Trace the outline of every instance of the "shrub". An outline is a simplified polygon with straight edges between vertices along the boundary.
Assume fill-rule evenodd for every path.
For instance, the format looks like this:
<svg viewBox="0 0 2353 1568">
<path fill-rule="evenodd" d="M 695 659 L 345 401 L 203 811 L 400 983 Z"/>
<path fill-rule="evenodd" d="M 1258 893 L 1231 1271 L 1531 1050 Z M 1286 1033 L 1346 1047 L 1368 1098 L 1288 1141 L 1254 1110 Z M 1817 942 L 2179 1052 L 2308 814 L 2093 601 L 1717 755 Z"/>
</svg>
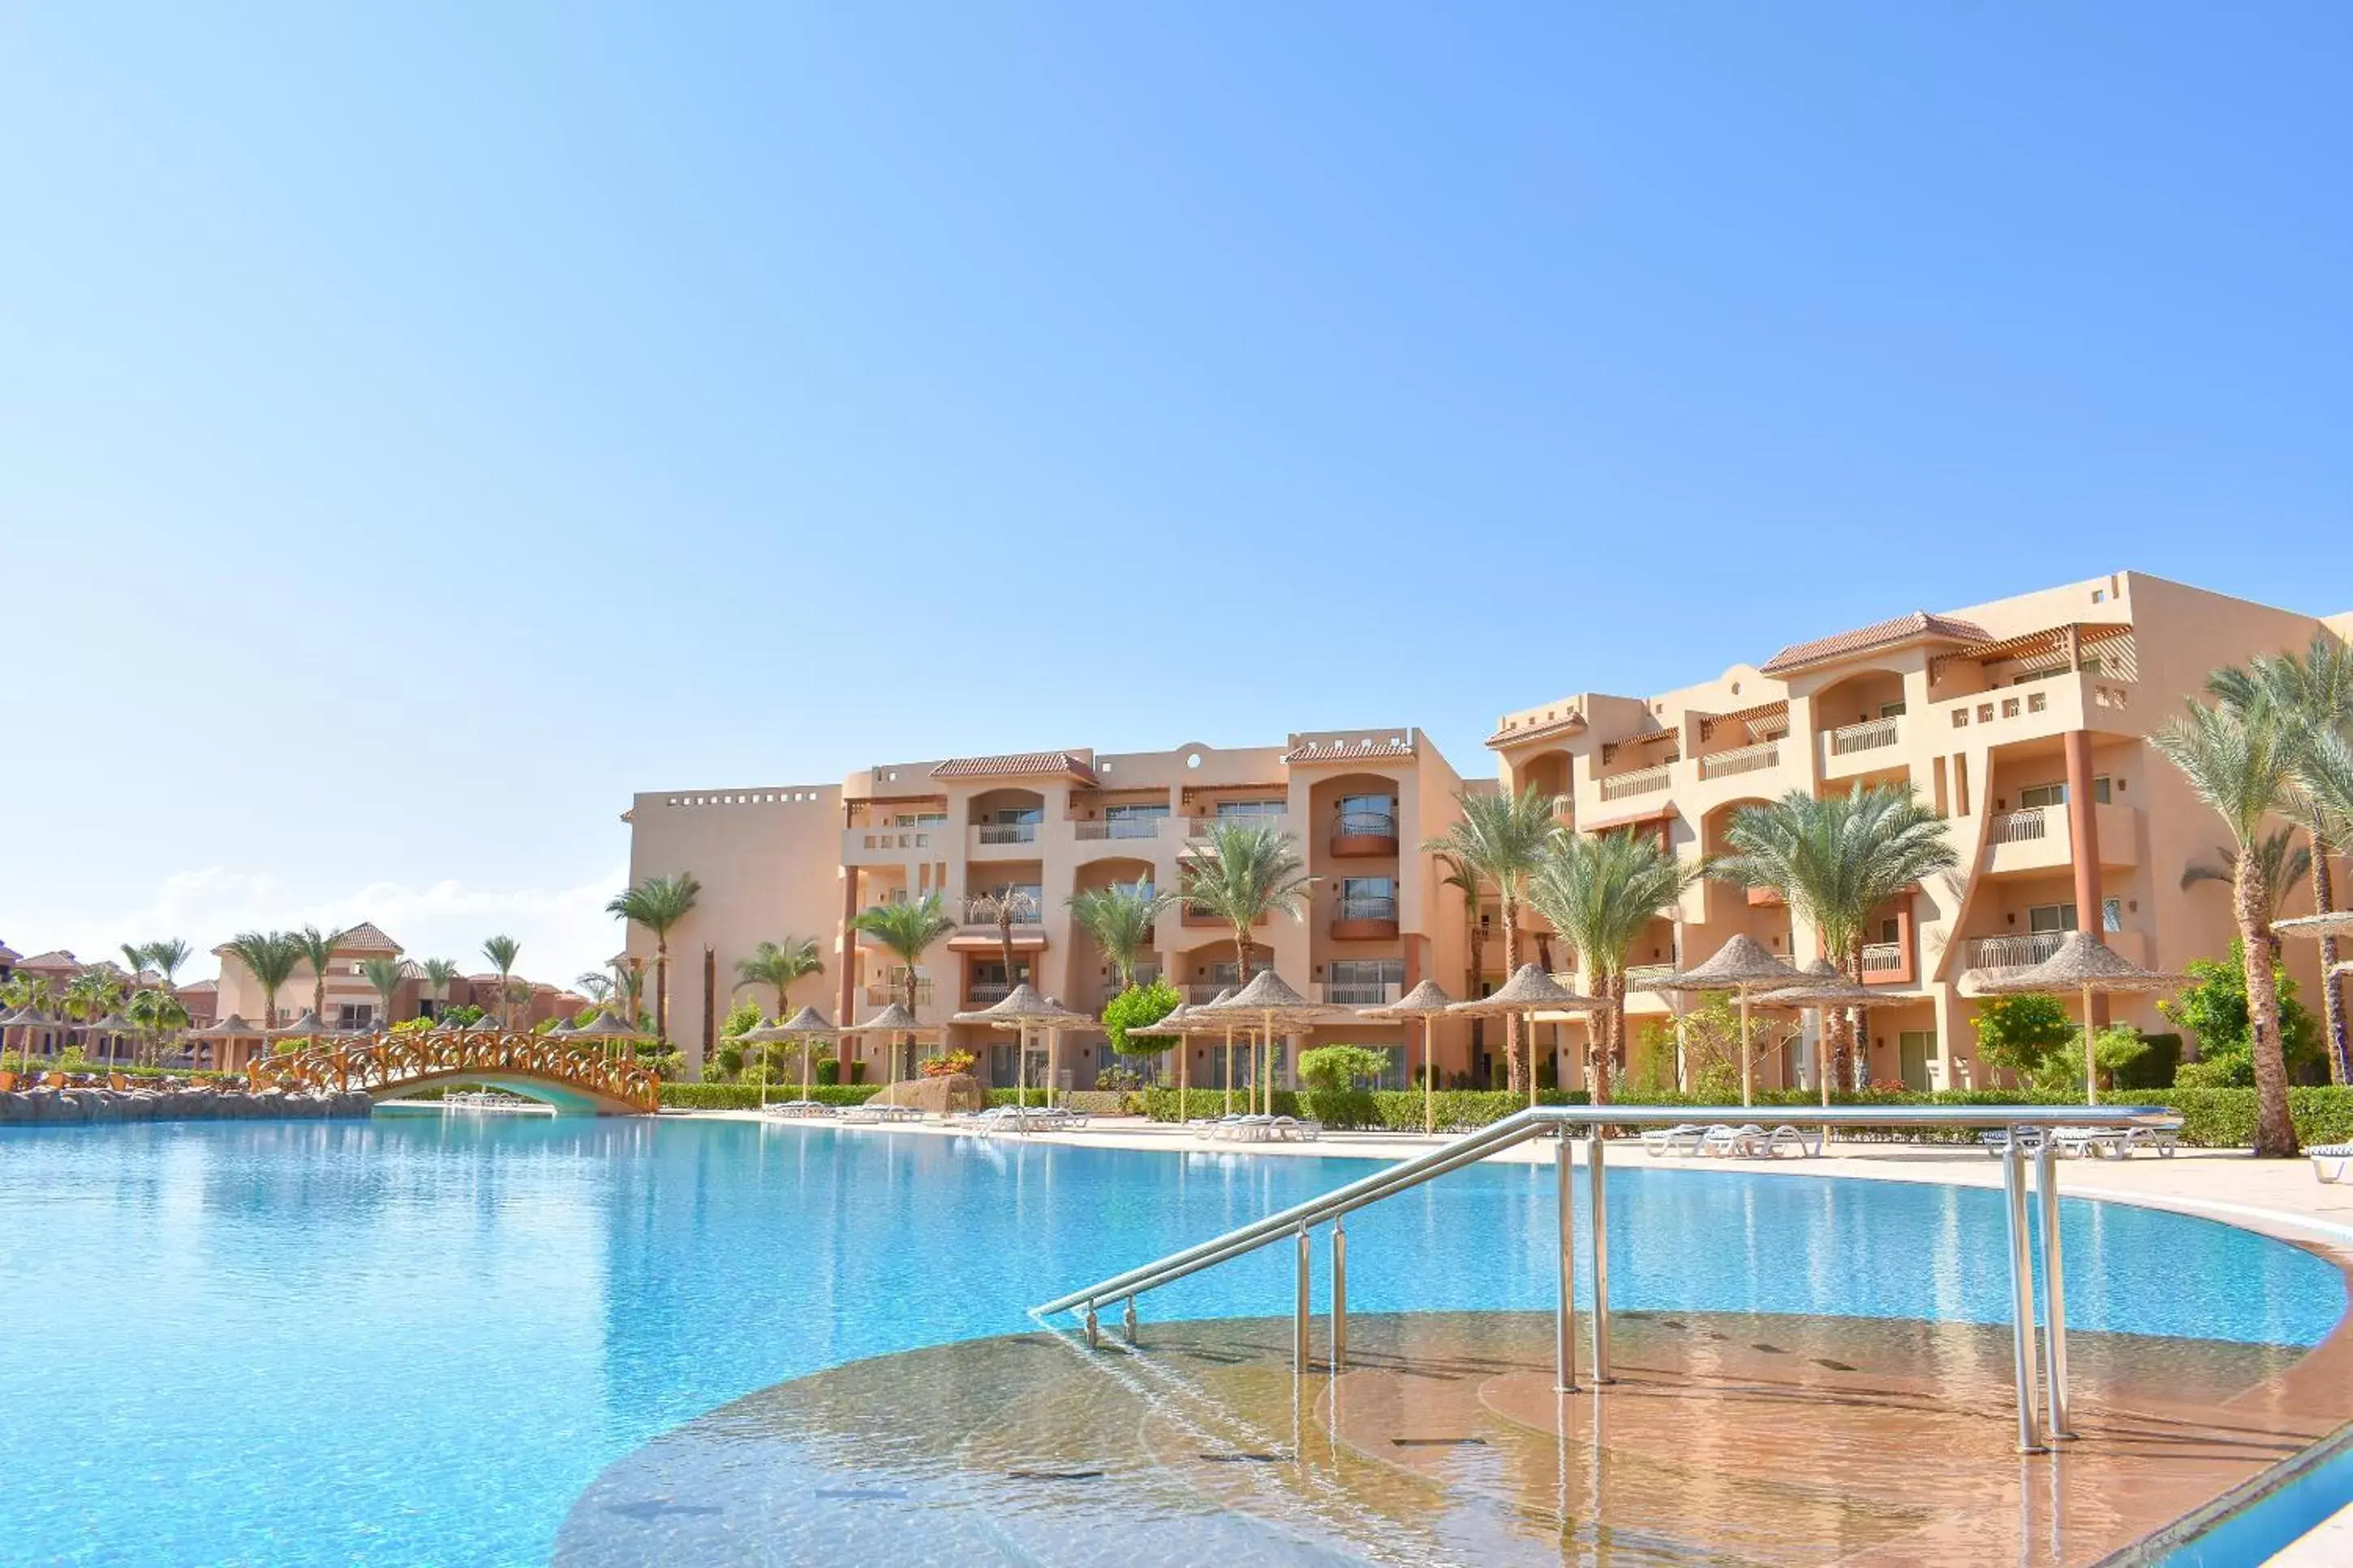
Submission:
<svg viewBox="0 0 2353 1568">
<path fill-rule="evenodd" d="M 969 1072 L 976 1059 L 975 1053 L 967 1049 L 959 1048 L 923 1059 L 919 1065 L 921 1072 L 927 1077 L 943 1077 Z"/>
<path fill-rule="evenodd" d="M 2044 993 L 1981 998 L 1973 1019 L 1978 1060 L 2010 1073 L 2021 1083 L 2039 1085 L 2051 1068 L 2053 1057 L 2077 1037 L 2077 1030 L 2060 999 Z"/>
<path fill-rule="evenodd" d="M 730 1079 L 739 1079 L 744 1071 L 746 1061 L 744 1049 L 733 1042 L 720 1045 L 713 1055 L 715 1063 L 723 1078 Z"/>
<path fill-rule="evenodd" d="M 1359 1046 L 1334 1045 L 1304 1051 L 1298 1059 L 1298 1075 L 1311 1090 L 1334 1090 L 1356 1088 L 1377 1080 L 1389 1066 L 1388 1054 Z"/>
<path fill-rule="evenodd" d="M 2221 1079 L 2238 1084 L 2253 1084 L 2249 1013 L 2244 983 L 2243 943 L 2233 941 L 2229 960 L 2203 959 L 2192 961 L 2186 968 L 2191 983 L 2173 997 L 2158 1001 L 2159 1015 L 2189 1030 L 2197 1039 L 2200 1062 L 2214 1061 L 2217 1065 L 2194 1076 L 2200 1086 Z M 2321 1033 L 2317 1019 L 2297 999 L 2297 987 L 2283 964 L 2274 962 L 2274 975 L 2278 992 L 2283 1050 L 2290 1076 L 2317 1064 L 2321 1056 Z M 2247 1060 L 2244 1068 L 2219 1059 L 2234 1056 Z M 2177 1075 L 2177 1082 L 2193 1081 Z"/>
<path fill-rule="evenodd" d="M 816 1062 L 815 1078 L 818 1086 L 831 1087 L 839 1084 L 840 1074 L 840 1064 L 838 1057 L 828 1056 Z"/>
<path fill-rule="evenodd" d="M 1167 1050 L 1176 1045 L 1178 1037 L 1134 1032 L 1166 1016 L 1181 1003 L 1182 998 L 1173 986 L 1157 979 L 1148 986 L 1130 985 L 1103 1007 L 1103 1021 L 1112 1051 L 1123 1055 L 1155 1055 Z"/>
<path fill-rule="evenodd" d="M 729 1012 L 719 1027 L 718 1034 L 723 1039 L 740 1036 L 758 1026 L 763 1018 L 757 1001 L 746 999 L 738 1004 Z"/>
<path fill-rule="evenodd" d="M 660 1090 L 662 1108 L 677 1110 L 736 1110 L 755 1108 L 763 1102 L 760 1087 L 754 1083 L 702 1082 L 664 1082 Z M 813 1089 L 808 1097 L 825 1104 L 846 1107 L 862 1104 L 880 1091 L 875 1086 L 821 1086 Z M 778 1091 L 772 1089 L 767 1097 L 772 1100 L 778 1098 Z M 792 1097 L 797 1098 L 797 1084 L 794 1084 Z"/>
</svg>

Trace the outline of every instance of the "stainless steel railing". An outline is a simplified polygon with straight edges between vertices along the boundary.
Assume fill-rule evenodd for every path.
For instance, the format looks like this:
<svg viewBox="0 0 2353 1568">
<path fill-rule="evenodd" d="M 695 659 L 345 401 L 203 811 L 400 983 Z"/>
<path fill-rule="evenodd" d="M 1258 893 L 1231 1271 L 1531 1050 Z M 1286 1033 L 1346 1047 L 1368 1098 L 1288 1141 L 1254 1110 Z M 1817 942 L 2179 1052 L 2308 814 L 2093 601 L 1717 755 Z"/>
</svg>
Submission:
<svg viewBox="0 0 2353 1568">
<path fill-rule="evenodd" d="M 1558 1136 L 1556 1162 L 1559 1220 L 1556 1351 L 1557 1387 L 1577 1392 L 1573 1324 L 1574 1269 L 1571 1135 L 1579 1127 L 1587 1133 L 1595 1303 L 1588 1318 L 1592 1383 L 1612 1383 L 1609 1341 L 1606 1127 L 1731 1127 L 1767 1122 L 1802 1129 L 1966 1130 L 2000 1131 L 2021 1452 L 2046 1452 L 2049 1440 L 2070 1440 L 2064 1314 L 2052 1129 L 2075 1126 L 2178 1128 L 2180 1118 L 2161 1108 L 2122 1106 L 1863 1106 L 1704 1109 L 1609 1105 L 1534 1107 L 1333 1191 L 1032 1309 L 1040 1319 L 1076 1310 L 1091 1345 L 1099 1342 L 1098 1310 L 1118 1302 L 1130 1342 L 1139 1333 L 1135 1300 L 1144 1294 L 1290 1237 L 1295 1241 L 1294 1370 L 1303 1375 L 1309 1365 L 1312 1227 L 1330 1223 L 1335 1289 L 1331 1304 L 1330 1365 L 1336 1372 L 1345 1354 L 1346 1215 L 1535 1138 Z M 2031 1255 L 2026 1161 L 2031 1153 L 2040 1201 L 2043 1335 L 2042 1367 L 2047 1383 L 2049 1422 L 2038 1413 L 2034 1296 L 2036 1280 Z"/>
</svg>

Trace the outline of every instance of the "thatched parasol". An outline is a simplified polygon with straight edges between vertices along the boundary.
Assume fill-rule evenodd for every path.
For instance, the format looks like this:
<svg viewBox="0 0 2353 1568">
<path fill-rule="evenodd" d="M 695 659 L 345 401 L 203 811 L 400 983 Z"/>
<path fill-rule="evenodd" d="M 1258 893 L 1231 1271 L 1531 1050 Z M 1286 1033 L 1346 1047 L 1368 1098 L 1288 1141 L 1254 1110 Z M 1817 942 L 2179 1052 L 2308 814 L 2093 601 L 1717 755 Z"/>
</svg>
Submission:
<svg viewBox="0 0 2353 1568">
<path fill-rule="evenodd" d="M 1538 963 L 1523 964 L 1502 987 L 1486 996 L 1449 1004 L 1448 1013 L 1471 1016 L 1525 1014 L 1528 1023 L 1530 1106 L 1536 1105 L 1538 1093 L 1535 1066 L 1535 1015 L 1539 1012 L 1592 1011 L 1607 1005 L 1605 1002 L 1572 991 L 1558 984 Z"/>
<path fill-rule="evenodd" d="M 1827 1016 L 1831 1008 L 1867 1005 L 1873 998 L 1871 990 L 1849 978 L 1826 958 L 1819 958 L 1798 972 L 1805 977 L 1799 984 L 1761 994 L 1756 1000 L 1767 1006 L 1812 1007 L 1818 1011 L 1817 1070 L 1822 1105 L 1831 1104 L 1831 1065 L 1829 1056 Z M 1744 1037 L 1742 1050 L 1747 1049 Z"/>
<path fill-rule="evenodd" d="M 1005 998 L 988 1007 L 952 1015 L 952 1022 L 986 1025 L 1017 1031 L 1017 1103 L 1026 1104 L 1026 1056 L 1029 1027 L 1036 1026 L 1050 1029 L 1095 1022 L 1090 1016 L 1072 1012 L 1024 982 L 1017 984 Z M 1047 1103 L 1051 1105 L 1050 1079 L 1047 1088 Z"/>
<path fill-rule="evenodd" d="M 836 1038 L 840 1033 L 825 1016 L 812 1005 L 805 1005 L 790 1018 L 774 1026 L 800 1041 L 803 1065 L 802 1100 L 809 1100 L 811 1091 L 811 1041 Z"/>
<path fill-rule="evenodd" d="M 740 1044 L 764 1045 L 787 1043 L 797 1037 L 780 1023 L 770 1023 L 758 1026 L 731 1037 Z M 760 1105 L 765 1110 L 769 1074 L 765 1066 L 762 1064 Z"/>
<path fill-rule="evenodd" d="M 1753 1103 L 1753 1071 L 1748 1050 L 1752 996 L 1755 993 L 1795 986 L 1806 978 L 1799 972 L 1744 934 L 1735 934 L 1706 962 L 1693 969 L 1651 981 L 1651 989 L 1694 992 L 1733 991 L 1737 994 L 1739 1008 L 1739 1051 L 1742 1068 L 1742 1102 L 1745 1107 Z"/>
<path fill-rule="evenodd" d="M 888 1085 L 895 1085 L 897 1075 L 899 1037 L 928 1032 L 914 1015 L 901 1001 L 893 1000 L 879 1013 L 861 1025 L 844 1033 L 883 1036 L 889 1060 Z"/>
<path fill-rule="evenodd" d="M 1423 1072 L 1425 1093 L 1425 1133 L 1434 1133 L 1434 1056 L 1433 1038 L 1435 1016 L 1447 1011 L 1453 1005 L 1445 991 L 1431 981 L 1425 979 L 1396 1002 L 1360 1010 L 1359 1016 L 1371 1021 L 1409 1023 L 1418 1017 L 1422 1023 L 1424 1049 Z"/>
<path fill-rule="evenodd" d="M 2304 938 L 2321 938 L 2353 935 L 2353 909 L 2274 921 L 2271 929 L 2278 934 Z"/>
<path fill-rule="evenodd" d="M 460 1032 L 468 1034 L 492 1033 L 501 1032 L 501 1026 L 497 1017 L 486 1009 L 473 1023 L 461 1026 Z"/>
<path fill-rule="evenodd" d="M 1267 1067 L 1263 1079 L 1263 1113 L 1271 1114 L 1271 1041 L 1278 1019 L 1290 1029 L 1355 1016 L 1308 1000 L 1285 983 L 1272 968 L 1262 970 L 1232 997 L 1207 1005 L 1206 1011 L 1258 1016 L 1264 1029 L 1262 1041 Z"/>
<path fill-rule="evenodd" d="M 1191 1037 L 1224 1035 L 1227 1047 L 1224 1107 L 1230 1111 L 1232 1076 L 1231 1047 L 1235 1023 L 1231 1016 L 1214 1016 L 1206 1010 L 1214 1004 L 1180 1004 L 1178 1007 L 1155 1023 L 1135 1032 L 1151 1035 L 1174 1035 L 1188 1041 Z M 1180 1047 L 1178 1058 L 1179 1125 L 1189 1118 L 1189 1051 Z M 1230 1000 L 1236 992 L 1229 987 L 1219 990 L 1212 1003 Z"/>
<path fill-rule="evenodd" d="M 14 1026 L 21 1031 L 19 1038 L 20 1069 L 28 1072 L 31 1037 L 34 1029 L 54 1026 L 58 1021 L 28 1003 L 12 1013 L 0 1016 L 0 1040 L 5 1040 L 5 1030 Z M 0 1061 L 5 1061 L 5 1045 L 0 1045 Z"/>
<path fill-rule="evenodd" d="M 290 1023 L 277 1029 L 264 1031 L 266 1037 L 272 1041 L 290 1038 L 323 1038 L 334 1033 L 325 1026 L 313 1010 L 306 1009 L 300 1016 Z"/>
<path fill-rule="evenodd" d="M 2097 1104 L 2093 1006 L 2095 994 L 2169 991 L 2183 984 L 2182 976 L 2142 969 L 2116 952 L 2090 931 L 2071 931 L 2052 957 L 2032 967 L 1980 982 L 1976 988 L 1983 994 L 2011 994 L 2079 990 L 2083 996 L 2086 1103 Z"/>
</svg>

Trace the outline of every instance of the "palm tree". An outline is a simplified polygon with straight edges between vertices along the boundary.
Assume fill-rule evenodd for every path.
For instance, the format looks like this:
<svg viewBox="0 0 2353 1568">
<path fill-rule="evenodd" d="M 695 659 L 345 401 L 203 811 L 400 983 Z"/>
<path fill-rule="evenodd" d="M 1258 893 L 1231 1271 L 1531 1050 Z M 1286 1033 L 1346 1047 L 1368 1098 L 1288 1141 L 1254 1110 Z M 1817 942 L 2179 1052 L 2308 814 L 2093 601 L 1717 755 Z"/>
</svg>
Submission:
<svg viewBox="0 0 2353 1568">
<path fill-rule="evenodd" d="M 1184 861 L 1185 899 L 1190 905 L 1226 921 L 1233 929 L 1237 957 L 1237 990 L 1250 981 L 1250 929 L 1259 921 L 1279 911 L 1299 920 L 1314 878 L 1307 874 L 1293 833 L 1237 815 L 1212 820 L 1207 836 Z"/>
<path fill-rule="evenodd" d="M 2261 888 L 2261 897 L 2269 920 L 2276 921 L 2284 913 L 2287 898 L 2313 869 L 2314 858 L 2309 847 L 2296 844 L 2295 828 L 2281 828 L 2267 834 L 2256 849 L 2254 872 Z M 2217 847 L 2215 862 L 2195 862 L 2184 869 L 2179 885 L 2185 891 L 2202 881 L 2235 887 L 2238 853 L 2228 846 Z M 2279 943 L 2275 934 L 2273 939 L 2273 957 L 2277 960 Z"/>
<path fill-rule="evenodd" d="M 2309 735 L 2295 766 L 2300 798 L 2316 810 L 2321 835 L 2316 843 L 2336 847 L 2353 846 L 2353 737 L 2331 731 Z M 2329 975 L 2337 950 L 2332 941 L 2324 940 L 2322 950 L 2324 995 L 2334 1009 L 2342 982 Z M 2331 1069 L 2335 1082 L 2353 1082 L 2353 1061 L 2348 1061 L 2342 1035 L 2331 1038 Z M 2323 890 L 2327 856 L 2315 857 L 2316 904 L 2326 904 L 2327 896 Z M 2340 1026 L 2344 1021 L 2341 1011 L 2333 1016 Z"/>
<path fill-rule="evenodd" d="M 620 1003 L 624 1018 L 634 1023 L 642 1023 L 644 978 L 643 970 L 633 963 L 616 963 L 613 973 L 611 998 Z"/>
<path fill-rule="evenodd" d="M 437 1016 L 445 1011 L 451 984 L 461 974 L 460 967 L 455 961 L 435 958 L 423 961 L 420 966 L 425 982 L 431 993 L 434 1013 Z"/>
<path fill-rule="evenodd" d="M 501 1026 L 512 1031 L 512 1024 L 510 985 L 512 971 L 520 951 L 519 939 L 501 932 L 485 941 L 480 951 L 492 964 L 499 977 L 497 990 Z"/>
<path fill-rule="evenodd" d="M 613 976 L 601 971 L 589 971 L 575 977 L 575 987 L 595 1005 L 602 1007 L 614 992 L 615 984 Z"/>
<path fill-rule="evenodd" d="M 311 967 L 313 982 L 312 1012 L 324 1025 L 325 997 L 325 981 L 334 949 L 345 934 L 341 931 L 323 932 L 314 926 L 307 925 L 291 936 L 304 962 Z"/>
<path fill-rule="evenodd" d="M 1625 959 L 1645 927 L 1702 874 L 1700 868 L 1680 863 L 1654 837 L 1623 829 L 1593 837 L 1561 834 L 1530 879 L 1529 900 L 1583 956 L 1601 998 L 1608 1002 L 1601 1037 L 1593 1041 L 1589 1079 L 1596 1103 L 1607 1102 L 1610 1064 L 1623 1055 L 1625 1033 Z"/>
<path fill-rule="evenodd" d="M 388 1030 L 394 1023 L 397 992 L 406 977 L 402 963 L 396 957 L 380 955 L 365 959 L 361 965 L 362 973 L 377 994 L 382 1003 L 380 1029 Z"/>
<path fill-rule="evenodd" d="M 277 997 L 302 958 L 301 949 L 289 932 L 242 932 L 225 945 L 225 952 L 243 964 L 265 993 L 264 1030 L 274 1030 L 278 1026 Z"/>
<path fill-rule="evenodd" d="M 656 999 L 654 1026 L 658 1043 L 667 1045 L 667 940 L 670 931 L 693 909 L 702 886 L 691 873 L 681 872 L 670 878 L 648 878 L 612 899 L 607 906 L 607 912 L 649 930 L 656 941 Z"/>
<path fill-rule="evenodd" d="M 135 949 L 144 963 L 132 964 L 134 973 L 142 968 L 151 968 L 161 975 L 164 988 L 168 992 L 176 990 L 176 971 L 194 956 L 194 948 L 184 939 L 174 938 L 153 941 Z M 126 956 L 134 950 L 125 947 Z"/>
<path fill-rule="evenodd" d="M 138 1028 L 142 1040 L 147 1065 L 153 1066 L 160 1060 L 162 1038 L 171 1030 L 187 1026 L 190 1018 L 185 1007 L 169 987 L 141 989 L 131 997 L 125 1014 Z"/>
<path fill-rule="evenodd" d="M 2242 952 L 2258 1106 L 2255 1151 L 2258 1155 L 2294 1157 L 2298 1143 L 2289 1108 L 2268 909 L 2260 879 L 2260 850 L 2268 819 L 2289 805 L 2302 739 L 2266 707 L 2207 706 L 2190 703 L 2187 712 L 2151 737 L 2151 743 L 2182 773 L 2194 792 L 2221 816 L 2235 844 L 2233 904 Z"/>
<path fill-rule="evenodd" d="M 788 1011 L 787 994 L 790 986 L 801 978 L 824 971 L 816 939 L 787 935 L 782 942 L 762 942 L 751 957 L 737 961 L 735 989 L 749 984 L 773 985 L 776 993 L 776 1021 L 785 1020 Z"/>
<path fill-rule="evenodd" d="M 1947 824 L 1917 798 L 1910 784 L 1857 784 L 1849 794 L 1819 799 L 1796 789 L 1778 801 L 1737 808 L 1725 832 L 1729 852 L 1709 866 L 1707 875 L 1750 887 L 1776 889 L 1793 914 L 1813 925 L 1827 954 L 1852 981 L 1862 982 L 1862 952 L 1870 919 L 1880 907 L 1932 875 L 1955 870 L 1961 863 Z M 1852 1044 L 1860 1037 L 1851 1014 L 1840 1008 L 1824 1015 L 1840 1078 L 1850 1076 Z"/>
<path fill-rule="evenodd" d="M 2301 752 L 2316 757 L 2332 746 L 2353 746 L 2353 648 L 2316 629 L 2306 654 L 2258 655 L 2244 670 L 2232 666 L 2209 677 L 2208 690 L 2224 705 L 2245 713 L 2262 710 L 2275 713 L 2297 737 Z M 2330 856 L 2353 847 L 2353 818 L 2340 818 L 2332 825 L 2327 799 L 2303 776 L 2308 770 L 2300 766 L 2298 808 L 2312 845 L 2311 876 L 2315 913 L 2334 910 Z M 2321 986 L 2332 1076 L 2339 1085 L 2353 1080 L 2353 1046 L 2348 1046 L 2348 1024 L 2339 982 L 2330 976 L 2339 952 L 2334 937 L 2323 936 L 2320 945 Z"/>
<path fill-rule="evenodd" d="M 1463 897 L 1469 970 L 1463 995 L 1475 997 L 1483 970 L 1484 927 L 1480 919 L 1480 902 L 1483 882 L 1477 869 L 1455 854 L 1441 852 L 1436 858 L 1447 871 L 1440 884 L 1459 889 Z"/>
<path fill-rule="evenodd" d="M 1134 985 L 1136 959 L 1152 942 L 1154 927 L 1160 914 L 1175 900 L 1172 895 L 1155 890 L 1148 879 L 1140 879 L 1134 884 L 1115 884 L 1075 892 L 1066 901 L 1074 921 L 1090 934 L 1113 967 L 1122 993 Z"/>
<path fill-rule="evenodd" d="M 1457 799 L 1461 815 L 1445 835 L 1422 841 L 1422 852 L 1449 856 L 1496 888 L 1504 928 L 1504 967 L 1508 973 L 1518 964 L 1518 916 L 1529 879 L 1560 830 L 1556 816 L 1560 798 L 1533 784 L 1517 795 L 1458 793 Z M 1518 1019 L 1505 1015 L 1507 1087 L 1515 1093 L 1525 1089 L 1525 1068 L 1518 1042 Z"/>
<path fill-rule="evenodd" d="M 850 922 L 854 931 L 871 935 L 902 962 L 904 1005 L 913 1013 L 917 1005 L 917 969 L 927 949 L 956 930 L 956 921 L 944 911 L 940 894 L 933 893 L 919 901 L 881 904 L 862 912 Z M 1013 974 L 1008 970 L 1008 984 Z"/>
<path fill-rule="evenodd" d="M 994 925 L 997 929 L 1001 957 L 1009 985 L 1017 965 L 1012 931 L 1015 923 L 1034 919 L 1039 913 L 1036 899 L 1024 889 L 1009 885 L 968 899 L 965 918 L 972 923 Z"/>
<path fill-rule="evenodd" d="M 106 1016 L 115 1005 L 120 992 L 119 984 L 109 972 L 96 963 L 78 972 L 66 986 L 65 998 L 68 1017 L 79 1017 L 84 1023 L 93 1023 Z"/>
</svg>

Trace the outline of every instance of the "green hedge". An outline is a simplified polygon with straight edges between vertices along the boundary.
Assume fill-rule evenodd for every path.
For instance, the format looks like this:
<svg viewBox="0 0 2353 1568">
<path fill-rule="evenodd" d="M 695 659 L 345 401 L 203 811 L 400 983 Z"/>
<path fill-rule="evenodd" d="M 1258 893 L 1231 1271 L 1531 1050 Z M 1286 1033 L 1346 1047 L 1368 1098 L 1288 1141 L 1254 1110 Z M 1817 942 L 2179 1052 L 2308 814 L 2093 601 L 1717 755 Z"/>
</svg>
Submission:
<svg viewBox="0 0 2353 1568">
<path fill-rule="evenodd" d="M 764 1101 L 759 1085 L 702 1081 L 699 1082 L 664 1082 L 660 1087 L 660 1099 L 663 1109 L 691 1110 L 727 1110 L 757 1109 Z M 806 1097 L 827 1105 L 842 1107 L 861 1105 L 881 1091 L 879 1085 L 816 1085 Z M 803 1098 L 798 1083 L 770 1086 L 766 1095 L 767 1101 L 774 1104 Z"/>
<path fill-rule="evenodd" d="M 2163 1106 L 2182 1115 L 2181 1141 L 2191 1147 L 2251 1147 L 2256 1117 L 2256 1094 L 2253 1089 L 2169 1089 L 2135 1090 L 2107 1098 L 2138 1105 Z M 1417 1090 L 1275 1091 L 1274 1113 L 1314 1118 L 1329 1128 L 1420 1131 L 1424 1121 L 1424 1097 Z M 2290 1089 L 2290 1105 L 2300 1141 L 2308 1144 L 2353 1142 L 2353 1088 L 2304 1087 Z M 1833 1094 L 1832 1104 L 1977 1106 L 1980 1105 L 2078 1103 L 2076 1097 L 1995 1089 L 1918 1093 L 1873 1092 Z M 1487 1125 L 1525 1107 L 1525 1097 L 1504 1091 L 1445 1090 L 1434 1095 L 1435 1121 L 1440 1131 L 1460 1131 Z M 1819 1093 L 1799 1089 L 1760 1091 L 1754 1100 L 1757 1110 L 1819 1105 Z M 1177 1092 L 1155 1088 L 1140 1094 L 1145 1114 L 1158 1121 L 1177 1121 Z M 1224 1100 L 1220 1089 L 1193 1089 L 1187 1108 L 1195 1118 L 1219 1115 Z M 1693 1095 L 1651 1094 L 1638 1103 L 1652 1106 L 1704 1106 L 1711 1100 Z M 1541 1091 L 1540 1104 L 1587 1104 L 1584 1092 Z M 1942 1141 L 1974 1142 L 1973 1131 L 1925 1135 Z"/>
</svg>

